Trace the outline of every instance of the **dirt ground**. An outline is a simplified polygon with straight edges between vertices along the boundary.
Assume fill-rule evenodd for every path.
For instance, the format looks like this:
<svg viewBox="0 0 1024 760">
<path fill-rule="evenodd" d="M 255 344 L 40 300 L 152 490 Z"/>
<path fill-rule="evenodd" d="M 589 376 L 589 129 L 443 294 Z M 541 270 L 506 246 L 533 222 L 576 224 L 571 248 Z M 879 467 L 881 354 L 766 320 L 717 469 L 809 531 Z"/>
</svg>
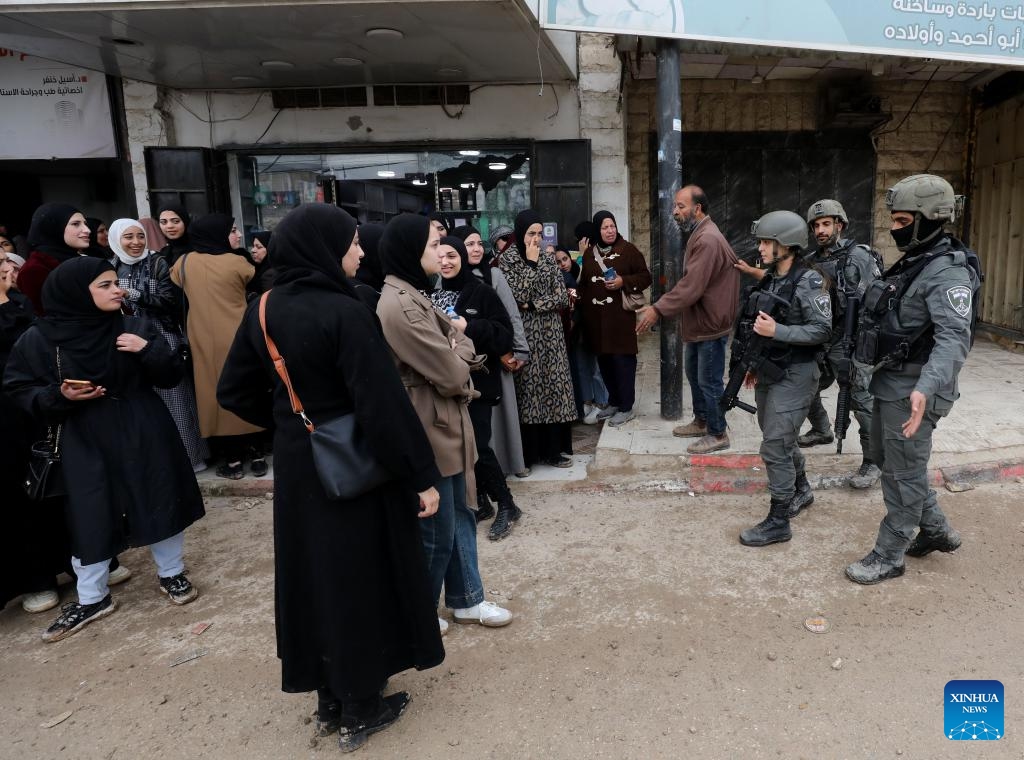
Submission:
<svg viewBox="0 0 1024 760">
<path fill-rule="evenodd" d="M 872 758 L 1024 758 L 1024 659 L 1020 656 L 1024 626 L 1023 484 L 999 484 L 939 497 L 965 539 L 960 552 L 909 561 L 906 576 L 874 587 L 859 587 L 843 578 L 842 568 L 869 550 L 881 513 L 880 492 L 821 491 L 813 508 L 794 522 L 794 541 L 762 549 L 742 548 L 735 534 L 765 513 L 765 497 L 692 496 L 591 483 L 547 484 L 513 483 L 525 515 L 512 537 L 499 543 L 480 540 L 481 565 L 489 597 L 513 609 L 517 619 L 505 630 L 451 625 L 442 667 L 394 677 L 392 687 L 409 691 L 414 699 L 403 719 L 355 755 L 376 758 Z M 13 604 L 0 614 L 1 756 L 7 758 L 325 758 L 339 754 L 334 740 L 311 741 L 314 696 L 282 694 L 274 646 L 270 501 L 262 499 L 211 499 L 207 517 L 188 532 L 187 567 L 202 596 L 188 607 L 173 608 L 158 591 L 147 551 L 133 549 L 122 557 L 136 577 L 115 590 L 119 611 L 64 642 L 46 645 L 38 637 L 54 613 L 30 616 Z M 1006 738 L 971 752 L 943 737 L 943 685 L 951 678 L 996 678 L 1006 686 Z M 802 621 L 820 613 L 833 625 L 827 634 L 808 633 Z M 171 668 L 172 662 L 198 650 L 206 655 Z M 41 727 L 69 710 L 72 715 L 52 728 Z M 201 621 L 212 626 L 198 637 L 190 631 Z"/>
</svg>

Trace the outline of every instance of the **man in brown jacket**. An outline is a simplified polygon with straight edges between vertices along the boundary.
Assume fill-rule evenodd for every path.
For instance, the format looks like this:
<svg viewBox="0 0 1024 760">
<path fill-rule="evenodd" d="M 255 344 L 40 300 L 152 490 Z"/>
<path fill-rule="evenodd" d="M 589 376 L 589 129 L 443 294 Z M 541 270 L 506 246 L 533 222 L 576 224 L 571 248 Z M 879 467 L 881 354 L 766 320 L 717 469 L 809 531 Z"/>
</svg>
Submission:
<svg viewBox="0 0 1024 760">
<path fill-rule="evenodd" d="M 673 430 L 674 436 L 699 438 L 686 449 L 690 454 L 703 454 L 728 448 L 730 444 L 724 414 L 719 410 L 718 401 L 724 391 L 725 350 L 738 308 L 739 273 L 733 266 L 739 259 L 708 214 L 708 200 L 702 188 L 688 184 L 676 193 L 673 216 L 682 231 L 689 234 L 685 252 L 685 271 L 673 288 L 655 303 L 638 311 L 637 332 L 648 329 L 662 318 L 680 316 L 685 349 L 685 369 L 693 400 L 694 420 Z"/>
</svg>

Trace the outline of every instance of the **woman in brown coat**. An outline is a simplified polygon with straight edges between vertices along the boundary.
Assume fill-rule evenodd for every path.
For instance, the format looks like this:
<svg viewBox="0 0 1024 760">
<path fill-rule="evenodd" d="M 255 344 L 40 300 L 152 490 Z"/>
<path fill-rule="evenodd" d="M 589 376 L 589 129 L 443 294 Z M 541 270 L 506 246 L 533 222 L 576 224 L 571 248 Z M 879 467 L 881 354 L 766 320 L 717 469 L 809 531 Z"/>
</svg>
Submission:
<svg viewBox="0 0 1024 760">
<path fill-rule="evenodd" d="M 634 419 L 635 385 L 638 352 L 635 313 L 624 308 L 624 293 L 637 294 L 651 286 L 652 277 L 643 256 L 638 249 L 619 235 L 614 215 L 607 211 L 600 211 L 593 216 L 593 225 L 598 231 L 598 241 L 588 241 L 583 258 L 579 284 L 580 301 L 583 313 L 584 340 L 588 349 L 596 356 L 609 396 L 609 405 L 597 415 L 597 419 L 608 419 L 610 425 L 617 426 Z"/>
<path fill-rule="evenodd" d="M 451 319 L 432 305 L 430 276 L 440 273 L 440 235 L 427 218 L 403 213 L 389 221 L 378 246 L 385 279 L 377 309 L 383 332 L 413 405 L 427 434 L 441 478 L 436 487 L 441 497 L 437 513 L 421 521 L 420 525 L 435 601 L 444 586 L 446 606 L 452 609 L 455 621 L 497 627 L 511 623 L 511 612 L 485 600 L 477 559 L 475 505 L 475 440 L 467 404 L 479 395 L 473 388 L 469 373 L 483 365 L 484 357 L 477 356 L 472 340 L 465 336 L 466 319 Z M 440 620 L 442 631 L 447 629 L 447 622 Z"/>
<path fill-rule="evenodd" d="M 246 285 L 253 276 L 254 267 L 231 250 L 228 240 L 233 224 L 232 217 L 222 214 L 210 214 L 195 221 L 189 228 L 192 251 L 179 258 L 171 268 L 171 280 L 183 290 L 188 301 L 185 324 L 192 354 L 197 406 L 201 433 L 204 438 L 216 437 L 226 462 L 217 469 L 218 476 L 233 479 L 243 478 L 243 457 L 249 441 L 248 434 L 259 432 L 263 429 L 247 423 L 217 403 L 216 390 L 228 353 L 246 309 Z"/>
</svg>

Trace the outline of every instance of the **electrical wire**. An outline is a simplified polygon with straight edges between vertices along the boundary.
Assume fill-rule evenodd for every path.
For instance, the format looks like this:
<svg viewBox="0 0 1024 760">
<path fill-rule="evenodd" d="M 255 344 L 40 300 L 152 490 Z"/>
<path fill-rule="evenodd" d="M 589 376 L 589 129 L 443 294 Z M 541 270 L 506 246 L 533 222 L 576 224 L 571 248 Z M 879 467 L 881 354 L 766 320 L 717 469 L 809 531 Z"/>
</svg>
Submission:
<svg viewBox="0 0 1024 760">
<path fill-rule="evenodd" d="M 255 144 L 258 144 L 262 139 L 269 131 L 277 119 L 283 111 L 283 109 L 277 110 L 265 129 L 264 130 L 259 137 L 255 140 Z"/>
<path fill-rule="evenodd" d="M 260 92 L 250 109 L 242 116 L 219 119 L 205 118 L 193 111 L 181 98 L 177 93 L 171 92 L 170 95 L 182 108 L 198 120 L 205 123 L 225 123 L 235 121 L 241 121 L 245 119 L 253 113 L 260 102 L 268 91 L 265 90 Z M 207 102 L 209 112 L 209 99 L 212 93 L 211 91 L 206 91 Z"/>
<path fill-rule="evenodd" d="M 899 130 L 913 111 L 928 86 L 938 72 L 940 67 L 937 64 L 919 91 L 904 115 L 895 127 L 879 132 L 873 133 L 871 137 L 873 144 L 877 152 L 877 138 L 881 136 L 895 132 Z"/>
</svg>

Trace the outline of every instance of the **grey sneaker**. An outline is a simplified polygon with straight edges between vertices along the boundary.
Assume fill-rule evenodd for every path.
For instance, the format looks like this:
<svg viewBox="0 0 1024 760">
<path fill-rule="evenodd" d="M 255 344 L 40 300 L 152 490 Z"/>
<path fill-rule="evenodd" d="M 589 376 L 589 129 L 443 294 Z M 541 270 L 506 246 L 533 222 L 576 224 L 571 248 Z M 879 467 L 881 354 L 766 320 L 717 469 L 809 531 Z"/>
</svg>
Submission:
<svg viewBox="0 0 1024 760">
<path fill-rule="evenodd" d="M 948 553 L 956 551 L 962 545 L 962 539 L 959 533 L 950 527 L 946 533 L 938 536 L 928 536 L 923 531 L 919 532 L 905 553 L 913 557 L 923 557 L 934 551 L 939 551 Z"/>
<path fill-rule="evenodd" d="M 609 405 L 604 408 L 599 410 L 596 416 L 596 418 L 598 421 L 607 419 L 612 417 L 618 412 L 618 408 L 614 406 Z"/>
<path fill-rule="evenodd" d="M 628 411 L 619 411 L 610 418 L 608 420 L 608 424 L 613 427 L 618 427 L 636 418 L 635 411 L 630 410 Z"/>
<path fill-rule="evenodd" d="M 859 561 L 848 566 L 845 572 L 848 578 L 857 583 L 865 585 L 872 585 L 887 579 L 903 576 L 906 567 L 903 563 L 895 564 L 885 559 L 873 550 Z"/>
<path fill-rule="evenodd" d="M 879 467 L 869 460 L 865 459 L 862 463 L 857 473 L 851 476 L 848 481 L 850 486 L 857 489 L 866 489 L 874 486 L 879 480 L 881 475 L 881 471 Z"/>
</svg>

